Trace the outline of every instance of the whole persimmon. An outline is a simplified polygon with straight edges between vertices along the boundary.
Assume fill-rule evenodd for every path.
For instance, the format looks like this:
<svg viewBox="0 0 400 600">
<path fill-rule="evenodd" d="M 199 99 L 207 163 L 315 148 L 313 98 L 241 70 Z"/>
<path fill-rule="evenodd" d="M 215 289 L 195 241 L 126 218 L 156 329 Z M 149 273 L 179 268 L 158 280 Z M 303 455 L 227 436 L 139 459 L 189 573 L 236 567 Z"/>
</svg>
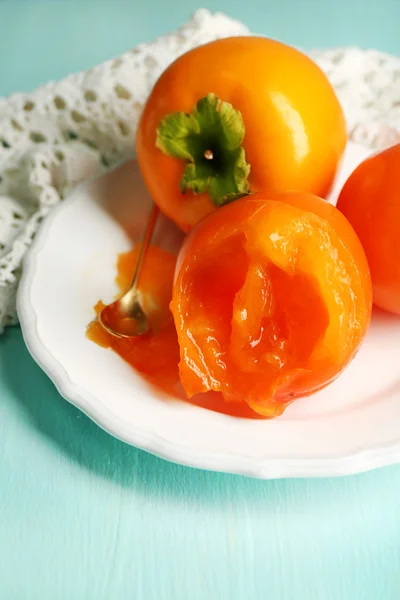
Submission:
<svg viewBox="0 0 400 600">
<path fill-rule="evenodd" d="M 400 143 L 364 160 L 350 176 L 344 186 L 339 196 L 337 206 L 349 220 L 359 237 L 363 246 L 370 265 L 373 289 L 373 300 L 376 305 L 383 309 L 396 314 L 400 314 Z"/>
<path fill-rule="evenodd" d="M 139 123 L 136 144 L 138 161 L 147 187 L 159 207 L 185 231 L 190 230 L 202 217 L 227 201 L 234 194 L 262 190 L 273 193 L 294 189 L 306 191 L 325 197 L 330 189 L 347 140 L 343 111 L 332 87 L 322 70 L 308 57 L 294 48 L 268 38 L 243 36 L 218 40 L 193 49 L 180 57 L 165 70 L 156 83 L 148 99 Z"/>
<path fill-rule="evenodd" d="M 256 412 L 267 417 L 277 416 L 296 398 L 313 393 L 335 379 L 355 356 L 370 323 L 372 291 L 368 264 L 360 241 L 346 218 L 333 206 L 316 196 L 300 192 L 273 195 L 256 193 L 235 201 L 206 216 L 188 235 L 178 256 L 171 307 L 174 317 L 180 348 L 180 375 L 183 386 L 188 396 L 212 390 L 221 392 L 226 401 L 246 403 Z"/>
</svg>

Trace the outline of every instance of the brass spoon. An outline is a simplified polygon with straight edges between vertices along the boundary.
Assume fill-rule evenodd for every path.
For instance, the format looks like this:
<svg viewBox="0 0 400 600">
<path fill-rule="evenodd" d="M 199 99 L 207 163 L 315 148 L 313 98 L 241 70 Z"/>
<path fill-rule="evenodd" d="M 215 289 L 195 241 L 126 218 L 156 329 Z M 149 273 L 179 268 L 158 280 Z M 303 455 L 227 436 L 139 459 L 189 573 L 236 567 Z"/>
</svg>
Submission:
<svg viewBox="0 0 400 600">
<path fill-rule="evenodd" d="M 152 237 L 159 210 L 157 206 L 153 203 L 151 211 L 143 238 L 135 270 L 131 284 L 127 292 L 119 299 L 103 308 L 99 315 L 99 321 L 103 328 L 113 335 L 120 338 L 130 338 L 148 333 L 150 329 L 150 325 L 148 319 L 141 306 L 138 295 L 138 286 L 144 262 Z"/>
</svg>

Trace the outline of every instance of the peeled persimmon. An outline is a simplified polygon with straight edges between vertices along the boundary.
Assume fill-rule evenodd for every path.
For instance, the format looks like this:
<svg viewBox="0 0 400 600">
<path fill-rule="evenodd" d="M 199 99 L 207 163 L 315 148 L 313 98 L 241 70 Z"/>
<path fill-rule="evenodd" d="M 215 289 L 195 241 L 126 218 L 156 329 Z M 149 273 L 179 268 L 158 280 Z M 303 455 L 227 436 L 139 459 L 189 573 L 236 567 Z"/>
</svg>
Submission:
<svg viewBox="0 0 400 600">
<path fill-rule="evenodd" d="M 396 314 L 400 314 L 400 143 L 364 160 L 350 176 L 344 186 L 339 196 L 337 207 L 348 219 L 358 235 L 363 246 L 370 266 L 373 289 L 373 300 L 378 307 Z"/>
<path fill-rule="evenodd" d="M 155 387 L 176 397 L 188 400 L 181 386 L 178 367 L 179 359 L 179 346 L 172 314 L 169 308 L 172 293 L 176 256 L 155 246 L 150 246 L 144 264 L 140 279 L 139 292 L 141 302 L 151 325 L 151 331 L 144 335 L 128 338 L 117 338 L 106 331 L 96 318 L 88 325 L 87 338 L 105 348 L 111 349 Z M 190 397 L 190 403 L 206 409 L 243 418 L 255 418 L 259 417 L 245 404 L 227 404 L 219 393 L 211 393 Z M 121 293 L 125 292 L 129 287 L 140 249 L 137 245 L 131 251 L 121 254 L 118 258 L 116 283 Z M 104 305 L 100 300 L 94 309 L 98 315 Z"/>
<path fill-rule="evenodd" d="M 189 230 L 204 216 L 228 201 L 233 194 L 263 190 L 272 193 L 295 189 L 313 193 L 325 198 L 330 189 L 346 144 L 346 127 L 343 111 L 332 87 L 322 70 L 308 57 L 294 48 L 268 38 L 243 36 L 218 40 L 198 47 L 184 54 L 168 67 L 155 84 L 146 104 L 138 126 L 136 145 L 138 162 L 147 187 L 160 209 L 185 231 Z"/>
<path fill-rule="evenodd" d="M 368 264 L 360 241 L 346 218 L 333 206 L 316 196 L 299 192 L 274 195 L 259 192 L 237 200 L 204 218 L 187 237 L 178 256 L 171 307 L 174 317 L 180 348 L 180 375 L 183 386 L 188 396 L 213 390 L 221 392 L 226 402 L 246 403 L 257 413 L 269 417 L 279 415 L 291 401 L 324 387 L 336 378 L 354 357 L 364 337 L 370 321 L 372 291 Z"/>
</svg>

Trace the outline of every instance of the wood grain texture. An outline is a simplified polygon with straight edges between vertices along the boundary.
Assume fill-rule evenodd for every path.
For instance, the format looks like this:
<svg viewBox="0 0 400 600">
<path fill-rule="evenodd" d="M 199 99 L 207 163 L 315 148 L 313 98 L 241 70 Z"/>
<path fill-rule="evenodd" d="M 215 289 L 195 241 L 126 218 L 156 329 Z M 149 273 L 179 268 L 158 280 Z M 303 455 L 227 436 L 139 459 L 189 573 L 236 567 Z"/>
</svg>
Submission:
<svg viewBox="0 0 400 600">
<path fill-rule="evenodd" d="M 5 95 L 17 91 L 28 91 L 49 80 L 62 78 L 71 72 L 85 69 L 129 49 L 138 43 L 151 41 L 154 37 L 175 29 L 182 24 L 199 8 L 206 8 L 212 11 L 221 11 L 243 22 L 254 32 L 272 37 L 303 48 L 324 48 L 354 45 L 398 54 L 400 50 L 398 27 L 400 9 L 399 0 L 167 0 L 74 0 L 0 0 L 0 22 L 3 26 L 0 38 L 0 94 Z"/>
<path fill-rule="evenodd" d="M 169 463 L 113 439 L 61 398 L 28 354 L 17 328 L 0 338 L 0 598 L 11 599 L 103 600 L 132 598 L 151 600 L 194 599 L 322 599 L 394 599 L 400 597 L 400 511 L 399 506 L 400 466 L 348 478 L 312 480 L 263 481 L 190 469 Z"/>
<path fill-rule="evenodd" d="M 63 399 L 27 353 L 18 327 L 0 337 L 0 600 L 398 600 L 400 596 L 400 466 L 342 479 L 263 481 L 190 469 L 169 463 L 113 439 Z M 89 66 L 179 25 L 198 5 L 197 0 L 129 0 L 0 1 L 0 95 L 31 87 Z M 399 0 L 247 0 L 204 0 L 201 4 L 244 20 L 252 29 L 306 47 L 357 44 L 400 54 L 398 31 L 400 8 Z"/>
</svg>

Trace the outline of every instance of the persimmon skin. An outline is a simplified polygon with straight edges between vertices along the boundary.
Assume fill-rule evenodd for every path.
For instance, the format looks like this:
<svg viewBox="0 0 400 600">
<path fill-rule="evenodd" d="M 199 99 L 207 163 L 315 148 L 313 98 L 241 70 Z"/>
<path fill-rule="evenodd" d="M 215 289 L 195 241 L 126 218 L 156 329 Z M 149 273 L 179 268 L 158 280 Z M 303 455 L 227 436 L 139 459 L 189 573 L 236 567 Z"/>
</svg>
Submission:
<svg viewBox="0 0 400 600">
<path fill-rule="evenodd" d="M 258 413 L 268 417 L 278 416 L 296 398 L 315 392 L 336 378 L 354 357 L 368 328 L 371 314 L 372 294 L 369 268 L 362 246 L 347 219 L 334 207 L 322 199 L 306 193 L 291 192 L 274 195 L 259 193 L 238 200 L 218 210 L 201 221 L 187 237 L 178 256 L 171 309 L 174 316 L 180 347 L 180 374 L 182 383 L 188 396 L 211 390 L 221 391 L 227 401 L 245 402 Z"/>
<path fill-rule="evenodd" d="M 251 166 L 249 185 L 252 192 L 262 190 L 273 193 L 294 189 L 306 191 L 325 197 L 329 192 L 347 141 L 346 126 L 342 109 L 331 85 L 322 71 L 310 58 L 291 47 L 268 38 L 243 36 L 214 41 L 187 52 L 170 65 L 157 81 L 145 106 L 138 128 L 136 144 L 138 162 L 146 184 L 155 201 L 164 213 L 177 223 L 182 230 L 189 231 L 202 217 L 216 209 L 206 192 L 196 195 L 189 191 L 182 195 L 179 186 L 184 167 L 183 161 L 165 155 L 156 146 L 156 130 L 165 115 L 178 111 L 191 112 L 197 101 L 209 93 L 214 93 L 222 100 L 230 103 L 241 112 L 245 126 L 244 148 L 247 160 Z"/>
<path fill-rule="evenodd" d="M 373 296 L 374 304 L 385 310 L 400 315 L 400 143 L 364 160 L 348 178 L 339 196 L 337 207 L 348 219 L 358 235 L 363 246 L 370 266 L 373 290 Z"/>
</svg>

